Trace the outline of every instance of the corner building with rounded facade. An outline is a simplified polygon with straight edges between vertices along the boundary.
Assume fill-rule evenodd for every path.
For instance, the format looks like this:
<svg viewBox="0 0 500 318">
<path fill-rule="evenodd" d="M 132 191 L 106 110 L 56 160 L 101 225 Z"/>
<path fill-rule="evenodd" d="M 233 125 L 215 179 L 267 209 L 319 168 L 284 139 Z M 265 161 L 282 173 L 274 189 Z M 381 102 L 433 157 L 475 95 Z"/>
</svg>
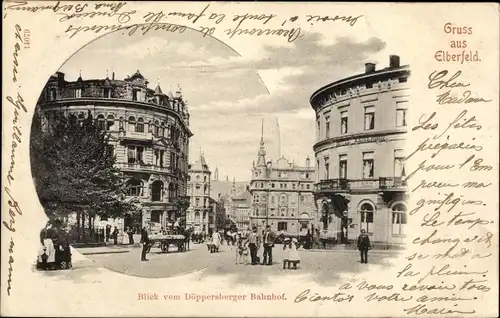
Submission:
<svg viewBox="0 0 500 318">
<path fill-rule="evenodd" d="M 38 101 L 37 110 L 41 116 L 42 128 L 55 121 L 59 113 L 74 114 L 78 121 L 83 121 L 88 115 L 89 111 L 99 128 L 110 133 L 110 144 L 116 157 L 116 165 L 127 176 L 128 196 L 140 198 L 142 209 L 142 220 L 133 220 L 126 217 L 120 228 L 139 224 L 158 230 L 179 218 L 183 217 L 180 200 L 187 195 L 189 137 L 193 136 L 189 128 L 189 111 L 179 88 L 175 94 L 170 93 L 164 94 L 158 84 L 155 90 L 148 88 L 148 82 L 139 71 L 123 80 L 115 80 L 113 72 L 112 78 L 83 80 L 81 76 L 74 82 L 65 81 L 64 73 L 58 72 L 49 79 Z"/>
<path fill-rule="evenodd" d="M 316 183 L 314 192 L 319 218 L 316 225 L 317 234 L 339 243 L 347 243 L 354 242 L 362 229 L 366 230 L 375 245 L 386 247 L 403 243 L 407 218 L 407 200 L 405 176 L 405 144 L 410 93 L 408 83 L 410 73 L 409 66 L 400 66 L 400 58 L 392 54 L 389 59 L 389 67 L 377 71 L 373 63 L 366 63 L 364 73 L 333 82 L 317 90 L 310 98 L 310 103 L 316 114 L 316 143 L 314 147 L 316 163 Z"/>
</svg>

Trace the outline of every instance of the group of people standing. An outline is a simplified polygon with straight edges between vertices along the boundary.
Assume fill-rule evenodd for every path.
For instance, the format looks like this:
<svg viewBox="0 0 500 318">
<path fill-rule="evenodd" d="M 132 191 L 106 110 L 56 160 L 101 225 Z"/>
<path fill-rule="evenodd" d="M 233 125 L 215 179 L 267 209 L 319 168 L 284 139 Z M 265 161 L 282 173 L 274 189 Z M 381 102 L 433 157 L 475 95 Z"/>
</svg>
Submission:
<svg viewBox="0 0 500 318">
<path fill-rule="evenodd" d="M 39 270 L 49 270 L 68 269 L 72 268 L 71 253 L 68 235 L 66 230 L 64 228 L 61 220 L 58 219 L 53 222 L 48 222 L 45 228 L 40 231 L 40 247 L 37 258 L 36 268 Z"/>
</svg>

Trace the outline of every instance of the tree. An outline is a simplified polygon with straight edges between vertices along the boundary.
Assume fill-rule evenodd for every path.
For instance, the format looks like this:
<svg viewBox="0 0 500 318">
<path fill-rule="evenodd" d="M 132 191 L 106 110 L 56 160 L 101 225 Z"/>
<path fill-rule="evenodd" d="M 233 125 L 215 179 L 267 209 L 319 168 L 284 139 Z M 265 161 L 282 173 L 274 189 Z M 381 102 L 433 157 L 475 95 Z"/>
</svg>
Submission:
<svg viewBox="0 0 500 318">
<path fill-rule="evenodd" d="M 115 166 L 115 158 L 109 143 L 109 134 L 97 128 L 90 112 L 84 122 L 78 122 L 74 115 L 67 116 L 60 114 L 56 118 L 54 124 L 47 127 L 41 127 L 40 117 L 35 114 L 31 131 L 30 152 L 32 174 L 39 199 L 49 218 L 63 217 L 76 212 L 79 226 L 81 216 L 83 228 L 85 214 L 89 219 L 89 226 L 96 214 L 102 217 L 122 217 L 126 214 L 137 212 L 136 200 L 127 200 L 125 195 L 127 190 L 124 175 Z"/>
</svg>

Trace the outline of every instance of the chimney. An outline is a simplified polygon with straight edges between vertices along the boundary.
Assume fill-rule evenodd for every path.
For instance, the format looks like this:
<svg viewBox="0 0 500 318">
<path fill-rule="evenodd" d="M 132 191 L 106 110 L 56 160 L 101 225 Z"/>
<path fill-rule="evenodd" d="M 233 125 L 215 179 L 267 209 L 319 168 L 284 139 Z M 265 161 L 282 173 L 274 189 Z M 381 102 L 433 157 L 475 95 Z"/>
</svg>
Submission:
<svg viewBox="0 0 500 318">
<path fill-rule="evenodd" d="M 112 72 L 112 80 L 115 80 L 115 72 Z"/>
<path fill-rule="evenodd" d="M 375 72 L 375 64 L 373 63 L 365 63 L 365 73 L 367 74 Z"/>
<path fill-rule="evenodd" d="M 399 68 L 400 66 L 400 57 L 397 55 L 390 55 L 390 60 L 389 67 L 392 68 Z"/>
</svg>

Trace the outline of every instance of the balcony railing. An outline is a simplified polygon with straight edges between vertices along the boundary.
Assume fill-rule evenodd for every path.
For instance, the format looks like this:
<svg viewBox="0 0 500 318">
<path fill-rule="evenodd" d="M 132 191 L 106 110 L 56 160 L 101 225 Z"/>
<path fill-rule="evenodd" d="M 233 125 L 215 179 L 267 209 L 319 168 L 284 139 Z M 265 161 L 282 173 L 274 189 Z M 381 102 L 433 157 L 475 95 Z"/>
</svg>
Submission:
<svg viewBox="0 0 500 318">
<path fill-rule="evenodd" d="M 315 185 L 316 192 L 329 191 L 348 192 L 358 190 L 393 190 L 397 191 L 401 190 L 405 190 L 407 186 L 406 182 L 402 178 L 393 177 L 389 178 L 365 179 L 334 179 L 322 180 Z"/>
<path fill-rule="evenodd" d="M 132 163 L 125 163 L 121 162 L 123 163 L 116 163 L 116 167 L 122 170 L 135 171 L 149 171 L 154 172 L 169 173 L 173 173 L 173 169 L 169 167 L 163 167 L 155 165 L 150 164 Z"/>
<path fill-rule="evenodd" d="M 322 180 L 317 184 L 316 185 L 316 190 L 318 191 L 339 190 L 349 190 L 350 184 L 349 185 L 349 180 L 345 179 L 330 179 L 326 180 Z"/>
<path fill-rule="evenodd" d="M 119 137 L 125 139 L 144 140 L 152 140 L 153 138 L 153 134 L 150 132 L 140 132 L 132 131 L 120 130 L 118 134 Z"/>
<path fill-rule="evenodd" d="M 380 178 L 379 181 L 379 187 L 380 189 L 384 189 L 391 190 L 391 189 L 395 190 L 399 189 L 403 189 L 407 187 L 407 182 L 401 177 L 395 177 L 391 178 Z"/>
</svg>

